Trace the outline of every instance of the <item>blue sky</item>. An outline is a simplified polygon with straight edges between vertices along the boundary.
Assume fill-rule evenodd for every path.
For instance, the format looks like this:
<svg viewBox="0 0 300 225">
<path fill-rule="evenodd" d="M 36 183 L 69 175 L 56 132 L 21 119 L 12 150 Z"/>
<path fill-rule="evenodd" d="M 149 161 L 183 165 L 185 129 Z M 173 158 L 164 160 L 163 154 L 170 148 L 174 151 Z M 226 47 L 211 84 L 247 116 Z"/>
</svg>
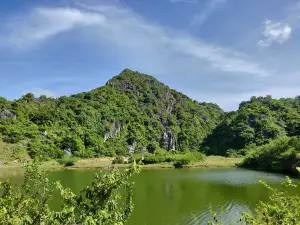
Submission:
<svg viewBox="0 0 300 225">
<path fill-rule="evenodd" d="M 0 7 L 1 16 L 0 33 L 0 61 L 1 81 L 0 95 L 9 99 L 16 99 L 29 92 L 39 95 L 44 94 L 55 97 L 87 91 L 105 84 L 107 80 L 124 69 L 128 68 L 152 75 L 169 86 L 182 92 L 199 101 L 214 102 L 226 110 L 235 110 L 241 101 L 247 100 L 252 96 L 264 96 L 269 94 L 276 98 L 285 97 L 294 97 L 300 94 L 300 1 L 296 0 L 124 0 L 10 0 L 1 2 Z"/>
</svg>

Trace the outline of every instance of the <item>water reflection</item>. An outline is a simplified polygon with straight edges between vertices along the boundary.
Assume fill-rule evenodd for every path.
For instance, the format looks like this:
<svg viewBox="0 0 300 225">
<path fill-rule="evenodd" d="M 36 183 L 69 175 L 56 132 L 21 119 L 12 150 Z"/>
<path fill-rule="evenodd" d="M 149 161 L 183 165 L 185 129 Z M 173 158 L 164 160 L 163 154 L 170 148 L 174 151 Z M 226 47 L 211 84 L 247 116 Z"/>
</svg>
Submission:
<svg viewBox="0 0 300 225">
<path fill-rule="evenodd" d="M 225 222 L 228 224 L 230 220 L 237 221 L 242 211 L 250 211 L 260 201 L 267 201 L 269 193 L 258 181 L 263 180 L 277 187 L 284 178 L 283 175 L 274 174 L 231 168 L 233 169 L 186 169 L 176 170 L 172 169 L 152 170 L 144 170 L 133 178 L 135 185 L 135 201 L 134 199 L 135 209 L 129 221 L 129 225 L 171 225 L 175 224 L 180 225 L 207 224 L 210 215 L 209 206 L 221 216 L 223 210 Z M 72 170 L 70 171 L 54 171 L 49 173 L 49 179 L 53 181 L 60 180 L 63 185 L 69 187 L 76 193 L 77 193 L 92 182 L 95 171 L 80 171 Z M 0 180 L 4 180 L 9 179 L 17 183 L 21 182 L 23 175 L 23 171 L 0 171 Z M 59 195 L 55 194 L 54 198 L 51 202 L 51 207 L 59 209 Z"/>
</svg>

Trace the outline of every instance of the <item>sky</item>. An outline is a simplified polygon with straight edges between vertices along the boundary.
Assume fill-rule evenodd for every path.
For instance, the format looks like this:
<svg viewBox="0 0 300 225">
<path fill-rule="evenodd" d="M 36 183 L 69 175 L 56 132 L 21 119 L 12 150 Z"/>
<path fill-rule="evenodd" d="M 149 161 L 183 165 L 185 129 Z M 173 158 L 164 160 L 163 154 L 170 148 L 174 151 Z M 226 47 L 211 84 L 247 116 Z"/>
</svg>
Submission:
<svg viewBox="0 0 300 225">
<path fill-rule="evenodd" d="M 275 98 L 300 96 L 300 0 L 130 0 L 1 0 L 0 8 L 0 96 L 13 100 L 29 92 L 33 93 L 37 96 L 42 95 L 57 97 L 91 90 L 103 85 L 111 78 L 127 68 L 154 76 L 158 80 L 196 100 L 216 103 L 226 111 L 236 110 L 241 101 L 249 100 L 251 96 L 262 96 L 271 95 Z"/>
</svg>

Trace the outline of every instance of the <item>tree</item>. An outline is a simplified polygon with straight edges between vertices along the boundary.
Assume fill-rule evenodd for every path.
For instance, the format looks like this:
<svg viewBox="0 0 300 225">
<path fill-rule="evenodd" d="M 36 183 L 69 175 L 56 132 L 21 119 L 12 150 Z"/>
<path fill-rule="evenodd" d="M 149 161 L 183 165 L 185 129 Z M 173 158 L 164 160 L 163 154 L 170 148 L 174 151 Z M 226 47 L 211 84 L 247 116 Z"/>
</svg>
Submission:
<svg viewBox="0 0 300 225">
<path fill-rule="evenodd" d="M 121 225 L 125 224 L 133 210 L 132 183 L 127 180 L 132 176 L 140 171 L 135 162 L 122 173 L 116 169 L 108 173 L 101 172 L 96 174 L 94 182 L 88 187 L 82 190 L 79 195 L 74 194 L 69 188 L 65 188 L 57 181 L 55 185 L 49 181 L 45 172 L 40 169 L 37 163 L 31 163 L 25 166 L 25 177 L 23 185 L 21 187 L 13 187 L 9 182 L 0 182 L 0 212 L 1 224 L 6 225 L 13 225 L 17 224 L 28 225 L 35 225 L 48 224 L 59 225 L 63 224 L 100 225 L 110 225 L 112 224 Z M 61 211 L 55 211 L 51 210 L 48 203 L 55 190 L 58 190 L 62 197 L 61 206 Z M 119 191 L 122 187 L 122 193 Z"/>
<path fill-rule="evenodd" d="M 33 100 L 35 97 L 35 95 L 31 93 L 29 93 L 25 94 L 22 98 L 23 100 L 28 101 L 28 102 Z"/>
<path fill-rule="evenodd" d="M 295 188 L 298 186 L 294 184 L 288 176 L 280 189 L 275 189 L 271 187 L 261 180 L 261 182 L 264 186 L 272 192 L 272 194 L 270 198 L 270 202 L 260 202 L 255 209 L 256 215 L 254 216 L 248 213 L 244 213 L 243 216 L 246 224 L 261 225 L 266 225 L 270 224 L 275 225 L 298 225 L 300 222 L 300 196 L 292 196 L 287 192 L 288 188 Z"/>
</svg>

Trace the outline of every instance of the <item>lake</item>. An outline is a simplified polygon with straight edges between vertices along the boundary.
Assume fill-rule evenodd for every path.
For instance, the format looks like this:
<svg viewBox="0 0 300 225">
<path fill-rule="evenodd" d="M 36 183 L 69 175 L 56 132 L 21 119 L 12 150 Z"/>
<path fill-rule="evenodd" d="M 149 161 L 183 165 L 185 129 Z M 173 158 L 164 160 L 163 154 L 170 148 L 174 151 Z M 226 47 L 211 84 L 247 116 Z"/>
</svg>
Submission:
<svg viewBox="0 0 300 225">
<path fill-rule="evenodd" d="M 194 169 L 145 169 L 139 174 L 133 177 L 135 184 L 135 209 L 129 221 L 128 225 L 182 225 L 207 224 L 210 215 L 209 210 L 210 205 L 214 211 L 225 214 L 224 219 L 228 221 L 234 218 L 239 218 L 240 212 L 253 209 L 260 200 L 267 201 L 269 193 L 258 181 L 263 180 L 272 185 L 277 186 L 283 181 L 285 176 L 281 175 L 242 169 L 234 168 L 202 168 Z M 66 170 L 62 171 L 53 171 L 49 173 L 50 180 L 61 180 L 62 184 L 69 187 L 76 193 L 81 189 L 92 182 L 95 171 L 91 170 L 82 171 L 78 170 Z M 0 180 L 10 179 L 17 183 L 21 180 L 22 176 L 21 172 L 15 171 L 0 171 Z M 56 206 L 58 201 L 51 201 L 51 205 Z"/>
</svg>

